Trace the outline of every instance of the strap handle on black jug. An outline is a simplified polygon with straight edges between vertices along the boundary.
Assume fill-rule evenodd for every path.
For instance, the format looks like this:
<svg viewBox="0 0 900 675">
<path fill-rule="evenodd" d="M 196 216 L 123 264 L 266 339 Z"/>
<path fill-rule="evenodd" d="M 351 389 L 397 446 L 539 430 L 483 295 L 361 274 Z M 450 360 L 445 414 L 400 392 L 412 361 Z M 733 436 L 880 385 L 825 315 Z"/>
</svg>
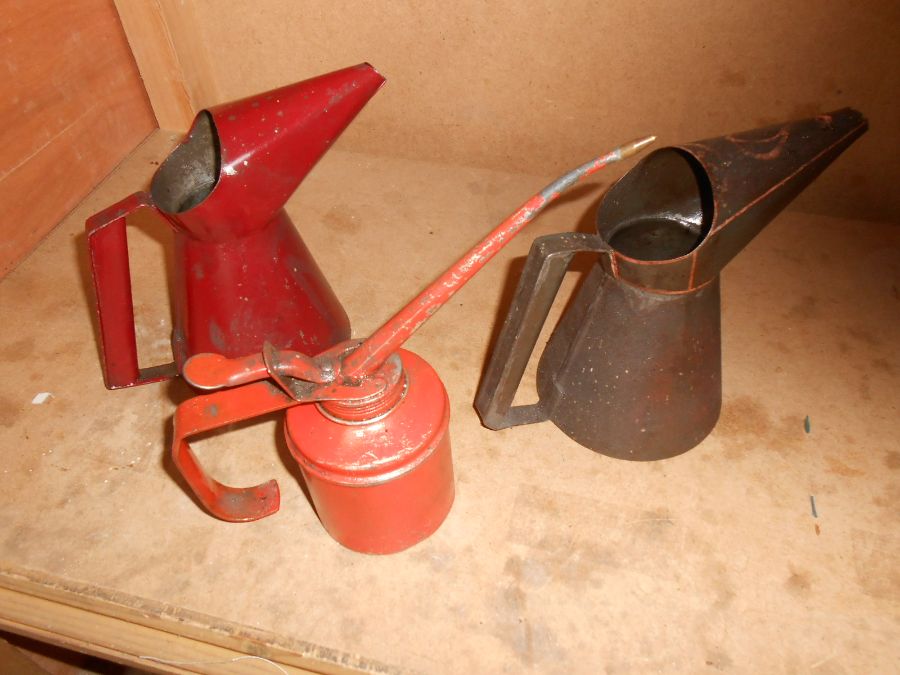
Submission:
<svg viewBox="0 0 900 675">
<path fill-rule="evenodd" d="M 540 403 L 512 407 L 512 403 L 530 357 L 570 263 L 575 254 L 581 252 L 609 252 L 609 245 L 598 236 L 579 233 L 565 233 L 537 238 L 533 242 L 512 303 L 475 399 L 475 406 L 485 426 L 492 429 L 499 429 L 547 420 L 549 412 L 543 409 Z"/>
</svg>

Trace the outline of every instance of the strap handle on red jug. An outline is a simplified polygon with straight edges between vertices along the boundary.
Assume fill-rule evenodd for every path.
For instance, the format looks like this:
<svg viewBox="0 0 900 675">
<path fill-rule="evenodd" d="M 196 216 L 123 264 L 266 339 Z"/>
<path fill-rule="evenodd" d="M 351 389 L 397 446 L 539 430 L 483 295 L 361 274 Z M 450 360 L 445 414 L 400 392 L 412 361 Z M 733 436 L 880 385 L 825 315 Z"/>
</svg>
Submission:
<svg viewBox="0 0 900 675">
<path fill-rule="evenodd" d="M 608 252 L 610 247 L 598 236 L 579 233 L 564 233 L 541 237 L 534 240 L 516 290 L 514 298 L 476 396 L 475 406 L 485 426 L 492 429 L 499 429 L 546 420 L 549 414 L 540 402 L 527 405 L 511 406 L 531 355 L 572 258 L 579 252 Z"/>
<path fill-rule="evenodd" d="M 95 289 L 101 340 L 103 376 L 107 388 L 114 389 L 169 379 L 177 374 L 176 365 L 171 363 L 145 368 L 139 368 L 136 340 L 126 229 L 126 217 L 144 207 L 159 211 L 148 193 L 138 192 L 92 216 L 86 222 L 86 231 L 89 245 L 92 275 Z"/>
</svg>

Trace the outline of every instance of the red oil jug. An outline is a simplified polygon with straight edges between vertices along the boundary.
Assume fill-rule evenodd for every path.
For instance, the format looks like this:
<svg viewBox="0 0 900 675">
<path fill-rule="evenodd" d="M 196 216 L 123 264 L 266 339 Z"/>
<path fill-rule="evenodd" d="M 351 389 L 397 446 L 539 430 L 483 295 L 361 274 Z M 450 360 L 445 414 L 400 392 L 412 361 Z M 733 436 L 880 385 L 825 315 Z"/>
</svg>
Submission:
<svg viewBox="0 0 900 675">
<path fill-rule="evenodd" d="M 350 336 L 349 319 L 283 208 L 284 204 L 311 169 L 384 82 L 384 78 L 368 64 L 362 64 L 199 112 L 187 135 L 160 166 L 152 179 L 150 193 L 139 192 L 91 217 L 86 224 L 100 327 L 104 381 L 112 389 L 166 379 L 181 371 L 186 360 L 195 353 L 214 352 L 234 358 L 261 349 L 264 342 L 314 355 Z M 154 208 L 174 229 L 173 324 L 172 345 L 175 363 L 139 369 L 125 226 L 127 215 L 142 207 Z"/>
<path fill-rule="evenodd" d="M 316 512 L 327 531 L 341 544 L 356 551 L 381 554 L 400 551 L 426 538 L 443 522 L 453 502 L 454 490 L 449 433 L 449 402 L 445 388 L 435 371 L 420 357 L 399 347 L 541 210 L 582 177 L 634 153 L 654 139 L 650 137 L 627 144 L 563 176 L 528 201 L 365 341 L 346 341 L 313 357 L 267 345 L 262 353 L 232 360 L 213 353 L 191 357 L 183 373 L 193 385 L 201 389 L 234 388 L 188 400 L 179 406 L 174 417 L 173 461 L 200 501 L 213 515 L 228 521 L 254 520 L 277 512 L 281 498 L 275 480 L 249 488 L 235 488 L 219 484 L 202 470 L 188 443 L 189 437 L 277 410 L 288 409 L 285 430 L 290 451 L 299 464 Z"/>
</svg>

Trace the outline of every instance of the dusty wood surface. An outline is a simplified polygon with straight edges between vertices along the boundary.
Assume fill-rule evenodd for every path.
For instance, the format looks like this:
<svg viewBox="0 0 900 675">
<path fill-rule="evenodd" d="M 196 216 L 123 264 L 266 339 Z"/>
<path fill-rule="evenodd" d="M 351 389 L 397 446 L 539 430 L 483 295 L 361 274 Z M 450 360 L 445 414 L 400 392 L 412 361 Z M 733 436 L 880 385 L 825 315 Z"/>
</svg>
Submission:
<svg viewBox="0 0 900 675">
<path fill-rule="evenodd" d="M 93 187 L 156 126 L 145 92 L 114 8 L 105 0 L 26 2 L 5 1 L 0 4 L 0 72 L 5 73 L 0 80 L 0 277 L 30 251 Z"/>
<path fill-rule="evenodd" d="M 86 216 L 144 185 L 173 140 L 161 131 L 144 144 L 0 285 L 4 329 L 0 335 L 0 445 L 4 453 L 0 532 L 0 586 L 60 607 L 40 618 L 44 637 L 72 630 L 70 607 L 155 631 L 141 643 L 111 636 L 103 646 L 122 658 L 184 659 L 183 645 L 165 638 L 167 630 L 217 647 L 311 669 L 437 672 L 891 672 L 900 660 L 900 540 L 897 533 L 900 354 L 900 228 L 789 212 L 778 218 L 723 274 L 724 408 L 718 428 L 698 448 L 678 458 L 649 464 L 608 460 L 573 443 L 550 424 L 492 432 L 481 427 L 471 404 L 490 340 L 533 236 L 587 226 L 599 189 L 583 188 L 540 218 L 408 343 L 438 370 L 450 391 L 457 500 L 446 522 L 431 539 L 402 554 L 372 558 L 341 549 L 322 529 L 302 492 L 275 418 L 205 441 L 196 448 L 215 476 L 245 486 L 274 476 L 281 483 L 282 509 L 276 516 L 251 524 L 224 524 L 204 514 L 174 478 L 165 447 L 172 407 L 189 393 L 182 382 L 109 392 L 102 387 L 89 299 L 82 224 Z M 355 335 L 367 334 L 486 230 L 547 181 L 542 178 L 335 151 L 326 156 L 287 207 L 354 322 Z M 146 363 L 165 360 L 170 329 L 164 279 L 166 228 L 144 217 L 130 230 L 139 335 Z M 8 602 L 0 613 L 4 626 L 23 617 Z M 41 406 L 31 401 L 41 391 L 52 394 Z"/>
</svg>

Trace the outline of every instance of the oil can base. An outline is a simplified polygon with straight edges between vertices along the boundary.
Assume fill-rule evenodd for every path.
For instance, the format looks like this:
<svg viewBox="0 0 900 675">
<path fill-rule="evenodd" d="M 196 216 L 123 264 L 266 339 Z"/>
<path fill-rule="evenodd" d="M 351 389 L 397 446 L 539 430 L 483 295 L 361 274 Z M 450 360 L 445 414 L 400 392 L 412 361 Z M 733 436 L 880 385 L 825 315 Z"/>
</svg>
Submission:
<svg viewBox="0 0 900 675">
<path fill-rule="evenodd" d="M 449 433 L 449 402 L 443 385 L 435 372 L 423 359 L 405 350 L 398 350 L 408 383 L 405 395 L 387 415 L 362 423 L 343 423 L 326 416 L 315 406 L 296 406 L 287 412 L 285 435 L 291 452 L 300 467 L 315 509 L 324 527 L 343 546 L 362 553 L 384 554 L 402 551 L 430 536 L 446 518 L 454 500 L 454 485 Z"/>
</svg>

